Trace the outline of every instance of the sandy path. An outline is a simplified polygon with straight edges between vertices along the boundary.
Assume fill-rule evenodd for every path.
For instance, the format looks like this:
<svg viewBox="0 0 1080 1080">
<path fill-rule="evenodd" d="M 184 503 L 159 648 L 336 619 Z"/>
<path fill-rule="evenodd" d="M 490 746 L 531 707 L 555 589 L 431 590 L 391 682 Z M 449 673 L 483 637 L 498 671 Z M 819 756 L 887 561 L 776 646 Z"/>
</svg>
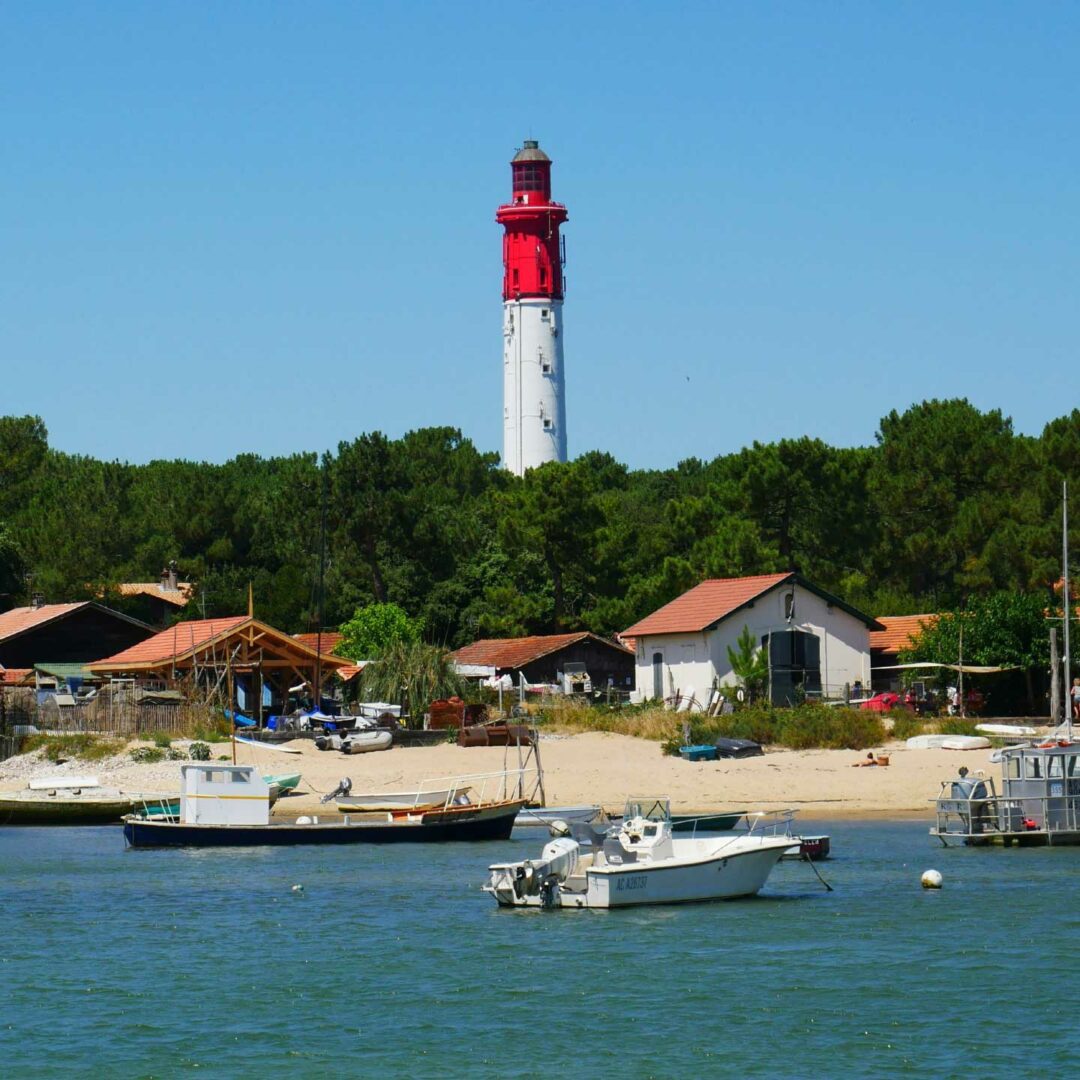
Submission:
<svg viewBox="0 0 1080 1080">
<path fill-rule="evenodd" d="M 774 750 L 761 757 L 735 761 L 691 763 L 662 754 L 659 744 L 616 734 L 590 733 L 544 739 L 541 747 L 549 806 L 601 802 L 608 810 L 620 811 L 627 794 L 669 794 L 677 811 L 796 808 L 809 817 L 929 814 L 941 781 L 954 775 L 960 765 L 998 775 L 986 751 L 909 750 L 902 744 L 889 744 L 889 767 L 853 768 L 866 752 L 818 750 L 802 751 Z M 333 789 L 341 777 L 351 777 L 354 792 L 407 790 L 423 779 L 500 770 L 504 761 L 516 767 L 517 750 L 497 748 L 461 748 L 454 745 L 400 749 L 355 756 L 318 751 L 310 741 L 298 740 L 289 745 L 302 749 L 298 756 L 238 743 L 238 762 L 258 764 L 266 773 L 302 773 L 299 794 L 280 800 L 275 809 L 276 817 L 326 811 L 318 796 Z M 68 772 L 99 775 L 101 783 L 129 790 L 177 791 L 177 764 L 136 765 L 123 756 L 92 764 L 73 761 L 58 767 L 31 755 L 0 762 L 0 790 L 24 787 L 28 777 Z M 215 756 L 229 753 L 228 743 L 213 746 Z"/>
</svg>

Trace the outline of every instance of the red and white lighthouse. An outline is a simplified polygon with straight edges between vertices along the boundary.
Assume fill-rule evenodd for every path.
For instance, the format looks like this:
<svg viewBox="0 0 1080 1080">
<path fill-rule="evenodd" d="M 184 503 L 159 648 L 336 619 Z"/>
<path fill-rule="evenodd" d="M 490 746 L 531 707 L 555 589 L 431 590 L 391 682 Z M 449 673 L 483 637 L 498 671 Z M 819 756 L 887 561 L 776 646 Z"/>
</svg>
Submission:
<svg viewBox="0 0 1080 1080">
<path fill-rule="evenodd" d="M 528 140 L 512 160 L 512 200 L 498 208 L 496 219 L 504 228 L 503 250 L 504 350 L 504 416 L 503 467 L 518 475 L 547 461 L 566 461 L 566 430 L 562 335 L 563 269 L 565 254 L 559 230 L 568 217 L 566 207 L 551 200 L 551 161 L 534 140 Z"/>
</svg>

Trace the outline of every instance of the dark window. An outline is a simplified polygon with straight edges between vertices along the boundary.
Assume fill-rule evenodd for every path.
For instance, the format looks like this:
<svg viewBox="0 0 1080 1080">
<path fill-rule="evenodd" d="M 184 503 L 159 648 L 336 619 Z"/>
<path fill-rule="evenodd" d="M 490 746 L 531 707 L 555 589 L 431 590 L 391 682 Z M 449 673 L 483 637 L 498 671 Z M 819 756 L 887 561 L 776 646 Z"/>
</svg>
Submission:
<svg viewBox="0 0 1080 1080">
<path fill-rule="evenodd" d="M 544 171 L 542 166 L 527 162 L 513 165 L 513 186 L 515 191 L 544 191 Z"/>
</svg>

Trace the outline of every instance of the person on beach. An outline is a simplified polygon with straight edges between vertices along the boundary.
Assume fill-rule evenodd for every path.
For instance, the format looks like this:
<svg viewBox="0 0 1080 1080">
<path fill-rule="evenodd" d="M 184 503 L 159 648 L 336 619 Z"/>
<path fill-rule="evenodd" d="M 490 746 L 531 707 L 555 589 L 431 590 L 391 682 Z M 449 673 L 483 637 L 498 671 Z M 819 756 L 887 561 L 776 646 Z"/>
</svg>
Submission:
<svg viewBox="0 0 1080 1080">
<path fill-rule="evenodd" d="M 1072 716 L 1074 720 L 1080 720 L 1080 678 L 1075 678 L 1071 689 L 1072 705 Z"/>
</svg>

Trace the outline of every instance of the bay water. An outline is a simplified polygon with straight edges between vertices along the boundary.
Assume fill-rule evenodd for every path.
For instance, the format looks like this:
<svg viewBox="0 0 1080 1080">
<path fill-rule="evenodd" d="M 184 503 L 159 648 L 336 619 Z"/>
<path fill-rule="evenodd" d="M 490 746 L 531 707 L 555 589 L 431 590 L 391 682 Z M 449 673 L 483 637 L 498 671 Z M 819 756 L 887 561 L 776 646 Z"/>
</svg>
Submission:
<svg viewBox="0 0 1080 1080">
<path fill-rule="evenodd" d="M 818 866 L 834 890 L 827 893 L 806 863 L 781 863 L 757 899 L 604 912 L 504 911 L 480 890 L 489 863 L 538 855 L 547 833 L 525 828 L 503 843 L 209 851 L 127 851 L 119 828 L 0 828 L 0 1074 L 13 1077 L 502 1076 L 895 1076 L 975 1077 L 1066 1075 L 1080 1058 L 1073 994 L 1080 943 L 1080 849 L 940 849 L 921 821 L 802 823 L 803 831 L 831 833 L 834 856 Z M 931 866 L 945 875 L 941 892 L 922 890 L 919 875 Z"/>
</svg>

